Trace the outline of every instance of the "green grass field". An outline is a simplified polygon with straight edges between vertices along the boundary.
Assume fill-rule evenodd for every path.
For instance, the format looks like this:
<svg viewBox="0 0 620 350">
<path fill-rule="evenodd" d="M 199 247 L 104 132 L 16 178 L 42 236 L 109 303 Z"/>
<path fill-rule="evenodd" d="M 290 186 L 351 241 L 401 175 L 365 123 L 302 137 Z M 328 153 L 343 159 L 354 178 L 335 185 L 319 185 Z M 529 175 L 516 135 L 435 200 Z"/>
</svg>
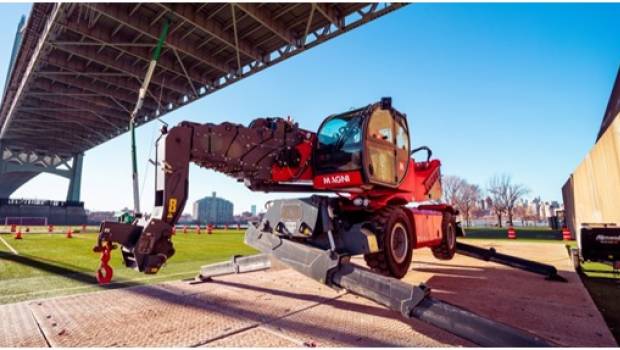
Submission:
<svg viewBox="0 0 620 350">
<path fill-rule="evenodd" d="M 215 230 L 212 235 L 203 234 L 197 235 L 194 230 L 184 234 L 180 232 L 173 236 L 176 253 L 157 275 L 146 275 L 124 267 L 119 250 L 112 251 L 111 265 L 114 269 L 113 283 L 107 286 L 99 286 L 94 276 L 99 264 L 99 254 L 93 253 L 92 248 L 96 241 L 96 233 L 82 233 L 74 234 L 72 239 L 67 239 L 64 234 L 25 234 L 22 240 L 13 240 L 13 235 L 5 234 L 0 235 L 11 246 L 18 251 L 19 255 L 14 254 L 0 241 L 0 304 L 53 296 L 82 293 L 106 289 L 153 283 L 195 277 L 201 265 L 225 260 L 236 254 L 245 255 L 257 252 L 243 244 L 243 232 L 236 230 Z"/>
</svg>

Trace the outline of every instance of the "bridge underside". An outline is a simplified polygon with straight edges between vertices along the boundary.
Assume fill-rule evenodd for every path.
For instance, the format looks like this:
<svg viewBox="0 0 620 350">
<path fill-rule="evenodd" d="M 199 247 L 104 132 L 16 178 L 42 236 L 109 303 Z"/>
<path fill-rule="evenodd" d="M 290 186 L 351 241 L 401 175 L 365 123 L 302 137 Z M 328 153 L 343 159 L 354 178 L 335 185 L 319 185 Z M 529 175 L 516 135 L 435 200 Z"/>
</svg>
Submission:
<svg viewBox="0 0 620 350">
<path fill-rule="evenodd" d="M 169 33 L 138 120 L 138 125 L 144 124 L 169 112 L 401 7 L 402 4 L 310 3 L 136 3 L 35 3 L 25 27 L 19 31 L 19 47 L 8 78 L 0 110 L 0 141 L 5 149 L 15 152 L 70 159 L 128 130 L 130 112 L 136 102 L 139 89 L 150 62 L 152 52 L 165 22 L 169 23 Z M 16 169 L 0 174 L 0 194 L 8 194 L 33 177 L 41 168 Z"/>
<path fill-rule="evenodd" d="M 0 198 L 9 198 L 11 194 L 24 184 L 40 173 L 36 172 L 23 172 L 19 171 L 21 172 L 0 173 Z"/>
<path fill-rule="evenodd" d="M 24 184 L 41 173 L 50 173 L 69 179 L 69 185 L 66 200 L 70 202 L 80 202 L 80 193 L 82 166 L 83 155 L 77 154 L 70 157 L 51 156 L 35 152 L 17 151 L 8 147 L 0 145 L 0 198 L 9 198 L 11 194 Z"/>
</svg>

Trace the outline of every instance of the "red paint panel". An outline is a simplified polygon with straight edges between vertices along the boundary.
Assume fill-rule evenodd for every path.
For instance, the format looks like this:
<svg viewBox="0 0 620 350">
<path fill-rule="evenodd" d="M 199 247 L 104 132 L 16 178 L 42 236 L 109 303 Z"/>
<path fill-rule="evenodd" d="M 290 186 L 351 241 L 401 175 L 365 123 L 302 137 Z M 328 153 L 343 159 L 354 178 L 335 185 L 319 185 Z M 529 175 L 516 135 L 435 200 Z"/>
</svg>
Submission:
<svg viewBox="0 0 620 350">
<path fill-rule="evenodd" d="M 360 171 L 351 171 L 349 172 L 341 172 L 329 174 L 315 176 L 313 180 L 314 186 L 316 188 L 321 189 L 342 188 L 360 186 L 363 182 L 362 177 Z"/>
<path fill-rule="evenodd" d="M 428 210 L 411 209 L 414 218 L 417 247 L 433 246 L 438 244 L 441 242 L 442 234 L 442 227 L 443 213 L 438 211 Z"/>
</svg>

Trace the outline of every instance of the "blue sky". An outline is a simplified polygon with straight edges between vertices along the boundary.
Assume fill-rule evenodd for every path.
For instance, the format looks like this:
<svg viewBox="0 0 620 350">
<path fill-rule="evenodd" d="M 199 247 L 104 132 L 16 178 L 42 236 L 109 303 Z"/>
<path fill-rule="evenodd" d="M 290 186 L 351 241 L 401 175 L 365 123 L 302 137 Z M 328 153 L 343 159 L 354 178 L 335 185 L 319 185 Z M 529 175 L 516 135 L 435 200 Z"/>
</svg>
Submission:
<svg viewBox="0 0 620 350">
<path fill-rule="evenodd" d="M 413 4 L 379 19 L 169 114 L 163 120 L 173 125 L 183 120 L 202 122 L 232 121 L 246 124 L 255 117 L 291 115 L 302 127 L 315 130 L 326 115 L 371 103 L 383 96 L 392 96 L 396 107 L 408 115 L 413 145 L 428 145 L 442 161 L 444 174 L 458 175 L 483 186 L 494 173 L 507 173 L 547 200 L 561 200 L 561 186 L 594 143 L 620 61 L 620 4 Z M 89 209 L 112 209 L 132 205 L 130 168 L 129 137 L 128 133 L 87 152 L 85 157 L 81 197 Z M 240 212 L 277 196 L 254 193 L 227 177 L 193 166 L 190 172 L 190 202 L 216 191 L 235 203 L 235 212 Z M 3 83 L 15 29 L 20 15 L 28 12 L 29 4 L 1 4 L 0 16 L 0 78 Z M 41 175 L 15 192 L 14 197 L 65 199 L 67 180 L 50 175 Z M 138 147 L 141 184 L 152 139 L 159 125 L 152 123 L 138 129 Z M 143 208 L 152 206 L 152 173 L 149 169 L 144 187 Z"/>
</svg>

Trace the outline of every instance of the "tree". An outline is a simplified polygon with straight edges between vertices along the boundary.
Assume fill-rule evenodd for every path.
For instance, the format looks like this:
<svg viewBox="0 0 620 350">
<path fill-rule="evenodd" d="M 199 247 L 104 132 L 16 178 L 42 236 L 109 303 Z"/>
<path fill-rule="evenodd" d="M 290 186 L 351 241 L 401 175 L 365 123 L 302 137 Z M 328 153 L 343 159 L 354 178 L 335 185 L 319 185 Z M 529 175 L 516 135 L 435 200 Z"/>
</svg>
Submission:
<svg viewBox="0 0 620 350">
<path fill-rule="evenodd" d="M 498 226 L 502 228 L 502 218 L 507 209 L 505 200 L 508 186 L 510 181 L 507 175 L 494 175 L 489 181 L 487 185 L 487 191 L 491 198 L 491 210 L 496 216 L 498 220 Z"/>
<path fill-rule="evenodd" d="M 477 202 L 481 196 L 481 192 L 479 186 L 470 184 L 465 180 L 457 176 L 445 176 L 442 180 L 443 195 L 444 201 L 459 210 L 465 221 L 467 226 L 470 226 L 472 210 L 475 208 Z"/>
<path fill-rule="evenodd" d="M 445 202 L 455 207 L 456 207 L 462 190 L 466 183 L 465 180 L 457 176 L 448 175 L 443 177 L 441 182 L 443 191 L 443 198 Z"/>
<path fill-rule="evenodd" d="M 508 224 L 512 226 L 515 205 L 517 201 L 530 191 L 523 184 L 513 184 L 512 179 L 509 175 L 503 174 L 501 175 L 494 175 L 490 180 L 488 186 L 488 191 L 491 195 L 493 202 L 493 210 L 498 219 L 498 223 L 499 227 L 502 227 L 502 217 L 504 213 L 508 216 Z"/>
<path fill-rule="evenodd" d="M 508 178 L 508 185 L 505 199 L 508 218 L 509 225 L 513 225 L 513 217 L 515 205 L 517 201 L 530 191 L 524 185 L 520 184 L 512 184 L 510 176 Z"/>
<path fill-rule="evenodd" d="M 481 196 L 481 191 L 478 185 L 470 184 L 465 182 L 460 192 L 456 207 L 461 213 L 466 222 L 466 226 L 470 227 L 472 212 L 476 206 L 476 204 L 479 200 Z"/>
</svg>

